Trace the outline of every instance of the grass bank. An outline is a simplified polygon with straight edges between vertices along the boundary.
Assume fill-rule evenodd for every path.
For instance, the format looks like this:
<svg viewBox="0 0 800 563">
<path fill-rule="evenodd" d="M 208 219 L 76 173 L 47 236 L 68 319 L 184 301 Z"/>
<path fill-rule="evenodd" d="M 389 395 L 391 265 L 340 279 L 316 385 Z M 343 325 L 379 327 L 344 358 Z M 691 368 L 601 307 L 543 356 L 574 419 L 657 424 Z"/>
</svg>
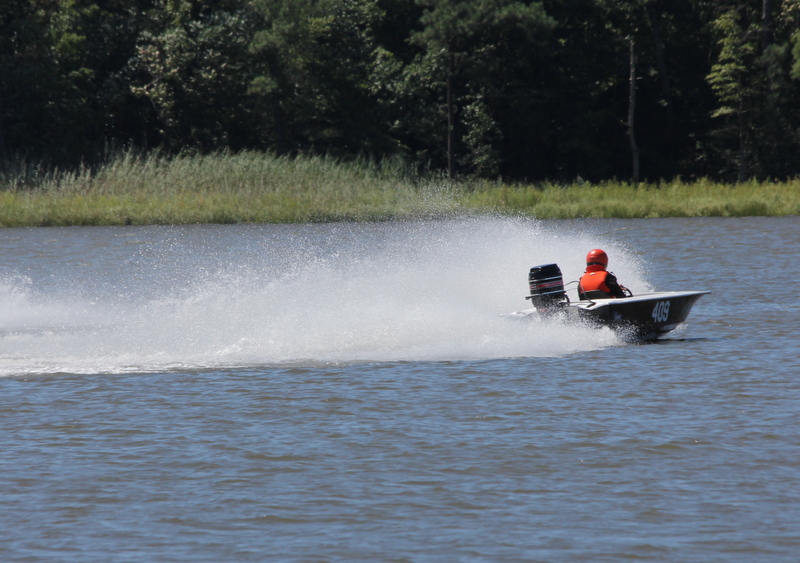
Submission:
<svg viewBox="0 0 800 563">
<path fill-rule="evenodd" d="M 452 215 L 462 213 L 501 213 L 531 215 L 540 218 L 616 217 L 627 218 L 643 217 L 787 215 L 800 214 L 800 179 L 782 183 L 758 182 L 730 185 L 703 180 L 691 183 L 673 182 L 635 187 L 622 182 L 609 182 L 597 185 L 513 185 L 488 181 L 452 182 L 437 174 L 419 175 L 399 161 L 341 163 L 325 157 L 284 158 L 260 152 L 167 158 L 160 155 L 138 156 L 132 153 L 121 154 L 96 170 L 47 171 L 21 163 L 0 171 L 0 227 L 144 224 L 305 222 L 351 220 L 381 220 Z"/>
</svg>

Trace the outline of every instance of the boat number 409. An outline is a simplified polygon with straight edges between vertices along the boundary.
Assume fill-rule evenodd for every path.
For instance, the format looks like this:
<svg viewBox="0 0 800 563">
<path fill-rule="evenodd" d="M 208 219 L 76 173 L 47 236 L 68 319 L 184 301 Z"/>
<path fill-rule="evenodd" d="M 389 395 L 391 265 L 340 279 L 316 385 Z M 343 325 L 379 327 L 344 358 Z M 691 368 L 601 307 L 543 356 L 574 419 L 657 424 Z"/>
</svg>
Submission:
<svg viewBox="0 0 800 563">
<path fill-rule="evenodd" d="M 669 313 L 670 305 L 670 301 L 658 301 L 653 309 L 652 316 L 655 322 L 663 322 L 667 321 Z"/>
</svg>

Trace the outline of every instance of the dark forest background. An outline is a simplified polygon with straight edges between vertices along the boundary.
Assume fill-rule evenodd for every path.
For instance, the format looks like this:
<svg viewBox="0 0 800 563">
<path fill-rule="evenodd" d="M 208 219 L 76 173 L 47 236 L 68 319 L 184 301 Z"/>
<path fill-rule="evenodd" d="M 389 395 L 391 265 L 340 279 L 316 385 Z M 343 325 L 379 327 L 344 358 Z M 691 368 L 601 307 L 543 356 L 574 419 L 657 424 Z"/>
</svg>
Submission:
<svg viewBox="0 0 800 563">
<path fill-rule="evenodd" d="M 473 175 L 531 182 L 619 179 L 650 180 L 705 177 L 728 181 L 794 177 L 800 173 L 800 0 L 544 0 L 537 2 L 502 0 L 107 0 L 0 0 L 0 161 L 26 160 L 62 167 L 97 164 L 119 150 L 161 151 L 166 153 L 256 150 L 284 154 L 327 154 L 340 158 L 401 156 L 411 162 L 458 176 Z"/>
</svg>

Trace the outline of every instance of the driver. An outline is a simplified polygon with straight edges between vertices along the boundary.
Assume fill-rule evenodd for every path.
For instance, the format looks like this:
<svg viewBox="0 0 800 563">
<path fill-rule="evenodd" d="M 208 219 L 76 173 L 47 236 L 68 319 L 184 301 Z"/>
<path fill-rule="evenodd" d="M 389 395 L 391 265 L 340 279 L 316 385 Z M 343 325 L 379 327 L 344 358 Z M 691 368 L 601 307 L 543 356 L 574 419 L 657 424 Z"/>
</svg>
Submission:
<svg viewBox="0 0 800 563">
<path fill-rule="evenodd" d="M 607 253 L 600 249 L 593 249 L 587 254 L 586 261 L 586 269 L 584 274 L 579 281 L 578 290 L 579 299 L 583 300 L 590 299 L 615 298 L 625 297 L 632 294 L 628 289 L 618 283 L 616 278 L 613 273 L 606 271 L 608 260 Z"/>
</svg>

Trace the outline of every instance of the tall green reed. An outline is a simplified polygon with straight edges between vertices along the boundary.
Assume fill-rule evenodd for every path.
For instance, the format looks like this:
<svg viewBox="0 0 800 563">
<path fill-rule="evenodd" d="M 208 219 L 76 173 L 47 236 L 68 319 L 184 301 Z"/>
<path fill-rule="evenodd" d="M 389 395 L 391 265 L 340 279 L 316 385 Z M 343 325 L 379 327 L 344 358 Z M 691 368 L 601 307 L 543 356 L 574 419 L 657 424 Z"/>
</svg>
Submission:
<svg viewBox="0 0 800 563">
<path fill-rule="evenodd" d="M 549 184 L 529 185 L 482 180 L 451 181 L 443 175 L 420 170 L 398 158 L 380 160 L 361 158 L 346 162 L 325 156 L 288 157 L 254 152 L 170 156 L 156 152 L 145 154 L 127 151 L 118 153 L 101 166 L 59 170 L 19 161 L 0 168 L 0 226 L 299 222 L 353 220 L 382 220 L 470 213 L 517 214 L 542 218 L 711 216 L 774 215 L 800 214 L 800 179 L 783 182 L 751 182 L 729 185 L 702 179 L 695 182 L 676 181 L 632 186 L 624 182 L 564 185 Z"/>
</svg>

